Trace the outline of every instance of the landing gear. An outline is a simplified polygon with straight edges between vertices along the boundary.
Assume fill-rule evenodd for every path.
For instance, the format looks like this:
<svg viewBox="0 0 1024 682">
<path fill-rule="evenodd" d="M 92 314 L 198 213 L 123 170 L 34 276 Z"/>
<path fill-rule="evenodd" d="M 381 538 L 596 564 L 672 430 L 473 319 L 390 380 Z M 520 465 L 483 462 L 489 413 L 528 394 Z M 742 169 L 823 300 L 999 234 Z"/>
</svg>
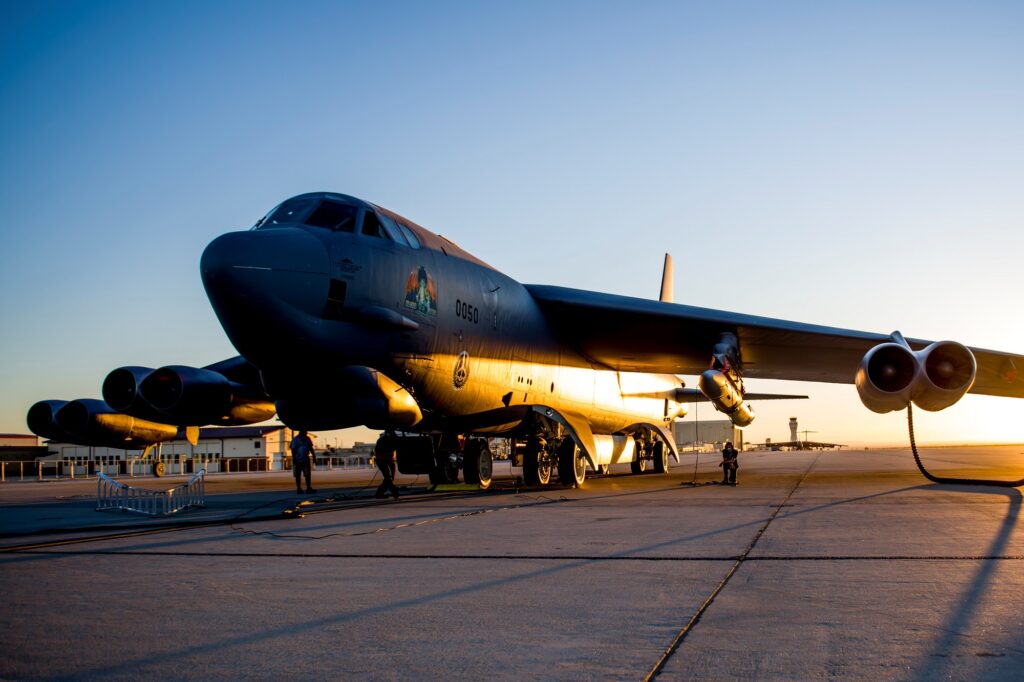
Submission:
<svg viewBox="0 0 1024 682">
<path fill-rule="evenodd" d="M 476 484 L 482 489 L 486 490 L 490 486 L 492 479 L 492 454 L 485 439 L 475 438 L 468 441 L 463 451 L 463 479 L 468 484 Z"/>
<path fill-rule="evenodd" d="M 457 456 L 450 450 L 445 449 L 436 452 L 434 466 L 429 473 L 429 480 L 432 485 L 438 485 L 456 483 L 458 480 L 458 465 Z"/>
<path fill-rule="evenodd" d="M 644 440 L 637 439 L 635 442 L 634 458 L 630 465 L 632 474 L 638 474 L 643 473 L 646 469 L 648 454 L 648 447 Z"/>
<path fill-rule="evenodd" d="M 152 473 L 154 477 L 163 477 L 166 472 L 165 464 L 162 460 L 157 460 L 152 466 Z"/>
<path fill-rule="evenodd" d="M 610 464 L 601 464 L 603 465 L 598 465 L 597 472 L 600 475 L 605 476 L 610 474 Z"/>
<path fill-rule="evenodd" d="M 529 485 L 546 485 L 550 482 L 552 465 L 550 453 L 546 449 L 544 440 L 538 438 L 531 438 L 527 441 L 523 459 L 523 475 L 525 483 Z"/>
<path fill-rule="evenodd" d="M 659 441 L 654 444 L 652 449 L 653 461 L 653 468 L 655 473 L 662 474 L 667 473 L 669 469 L 669 449 L 664 442 Z"/>
<path fill-rule="evenodd" d="M 565 436 L 557 449 L 559 482 L 565 485 L 581 486 L 585 479 L 587 462 L 585 458 L 573 439 Z"/>
</svg>

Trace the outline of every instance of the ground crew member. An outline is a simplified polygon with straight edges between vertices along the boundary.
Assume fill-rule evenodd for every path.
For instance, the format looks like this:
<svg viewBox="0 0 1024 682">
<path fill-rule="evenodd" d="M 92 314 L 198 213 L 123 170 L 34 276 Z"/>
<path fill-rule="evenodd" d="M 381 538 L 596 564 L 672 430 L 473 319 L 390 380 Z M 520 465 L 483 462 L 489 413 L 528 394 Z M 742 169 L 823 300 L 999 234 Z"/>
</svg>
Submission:
<svg viewBox="0 0 1024 682">
<path fill-rule="evenodd" d="M 736 476 L 738 465 L 738 453 L 732 442 L 727 442 L 722 451 L 723 459 L 721 465 L 723 469 L 723 479 L 722 484 L 737 485 Z"/>
<path fill-rule="evenodd" d="M 290 445 L 292 456 L 292 467 L 298 495 L 302 493 L 301 478 L 304 474 L 306 485 L 306 493 L 311 494 L 317 491 L 311 487 L 311 478 L 312 462 L 314 455 L 314 447 L 311 439 L 305 430 L 301 430 L 292 439 Z"/>
<path fill-rule="evenodd" d="M 374 456 L 375 462 L 384 480 L 376 490 L 376 498 L 384 498 L 387 492 L 391 492 L 395 500 L 399 498 L 399 490 L 394 481 L 397 472 L 396 455 L 397 440 L 392 432 L 386 431 L 379 437 L 374 449 Z"/>
</svg>

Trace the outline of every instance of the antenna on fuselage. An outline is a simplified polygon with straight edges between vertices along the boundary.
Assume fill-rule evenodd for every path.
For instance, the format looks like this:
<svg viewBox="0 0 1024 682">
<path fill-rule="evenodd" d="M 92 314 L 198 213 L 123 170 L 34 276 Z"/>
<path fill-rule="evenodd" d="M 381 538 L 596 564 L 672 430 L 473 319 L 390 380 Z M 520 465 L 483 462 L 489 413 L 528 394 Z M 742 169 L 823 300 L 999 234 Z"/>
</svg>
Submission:
<svg viewBox="0 0 1024 682">
<path fill-rule="evenodd" d="M 666 252 L 665 256 L 662 276 L 660 298 L 658 299 L 662 302 L 674 303 L 673 296 L 674 283 L 673 268 L 673 261 L 671 255 Z"/>
</svg>

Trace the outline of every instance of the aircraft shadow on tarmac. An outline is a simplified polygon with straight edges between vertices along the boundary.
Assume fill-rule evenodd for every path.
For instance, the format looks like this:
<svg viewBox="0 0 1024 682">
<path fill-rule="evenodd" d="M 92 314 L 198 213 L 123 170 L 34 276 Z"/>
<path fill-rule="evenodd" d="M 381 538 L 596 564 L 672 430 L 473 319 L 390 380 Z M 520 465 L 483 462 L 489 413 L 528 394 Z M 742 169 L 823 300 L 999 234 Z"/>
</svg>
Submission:
<svg viewBox="0 0 1024 682">
<path fill-rule="evenodd" d="M 945 622 L 940 628 L 932 651 L 916 669 L 916 679 L 923 680 L 945 679 L 955 672 L 945 670 L 951 667 L 950 653 L 962 645 L 978 609 L 992 584 L 995 573 L 1001 562 L 996 558 L 1003 555 L 1019 517 L 1022 498 L 1020 490 L 1015 488 L 980 489 L 974 486 L 967 488 L 956 486 L 933 484 L 921 488 L 957 493 L 964 492 L 1004 496 L 1008 499 L 1008 510 L 984 557 L 979 558 L 977 571 Z M 1014 647 L 1004 646 L 1010 650 Z"/>
</svg>

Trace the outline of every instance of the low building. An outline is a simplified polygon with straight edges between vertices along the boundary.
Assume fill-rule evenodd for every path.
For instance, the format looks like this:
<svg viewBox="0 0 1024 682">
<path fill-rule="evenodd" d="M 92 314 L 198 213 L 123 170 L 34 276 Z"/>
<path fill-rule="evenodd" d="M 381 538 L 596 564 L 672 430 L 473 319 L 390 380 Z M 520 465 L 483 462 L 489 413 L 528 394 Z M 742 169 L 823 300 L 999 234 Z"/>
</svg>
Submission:
<svg viewBox="0 0 1024 682">
<path fill-rule="evenodd" d="M 152 449 L 151 455 L 159 457 L 164 463 L 168 474 L 193 472 L 204 466 L 208 472 L 265 471 L 281 470 L 290 467 L 289 445 L 292 437 L 292 430 L 282 425 L 201 428 L 198 443 L 193 446 L 179 433 L 179 438 L 162 443 Z M 91 473 L 90 467 L 98 468 L 106 473 L 127 473 L 130 466 L 133 473 L 143 473 L 145 465 L 142 449 L 126 450 L 118 448 L 96 447 L 54 442 L 49 442 L 47 446 L 48 454 L 44 460 L 70 461 L 82 469 L 76 473 Z"/>
<path fill-rule="evenodd" d="M 732 442 L 738 451 L 744 448 L 743 431 L 735 426 L 730 420 L 692 421 L 685 420 L 677 422 L 673 425 L 673 432 L 676 444 L 681 452 L 693 451 L 710 452 L 716 452 L 721 450 L 726 442 Z"/>
<path fill-rule="evenodd" d="M 34 435 L 16 434 L 0 434 L 0 462 L 30 462 L 41 456 L 45 455 L 47 451 L 45 447 L 40 446 L 38 437 Z"/>
</svg>

